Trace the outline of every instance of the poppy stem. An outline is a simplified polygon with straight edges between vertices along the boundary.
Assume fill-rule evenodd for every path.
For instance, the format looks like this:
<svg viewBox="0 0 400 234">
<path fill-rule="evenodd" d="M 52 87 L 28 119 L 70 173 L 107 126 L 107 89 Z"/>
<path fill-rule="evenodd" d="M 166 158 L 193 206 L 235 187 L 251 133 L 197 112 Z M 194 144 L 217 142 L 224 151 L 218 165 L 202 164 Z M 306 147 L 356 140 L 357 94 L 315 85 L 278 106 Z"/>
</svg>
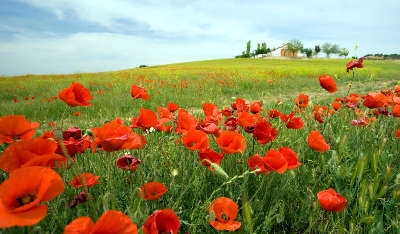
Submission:
<svg viewBox="0 0 400 234">
<path fill-rule="evenodd" d="M 346 98 L 349 94 L 352 86 L 350 82 L 348 85 L 348 88 L 349 86 L 346 96 Z"/>
<path fill-rule="evenodd" d="M 117 155 L 117 151 L 113 151 L 111 155 L 105 156 L 109 158 L 110 159 L 106 160 L 107 164 L 107 179 L 109 190 L 107 191 L 111 191 L 112 194 L 116 194 L 114 183 L 112 179 L 113 179 L 112 172 L 112 168 L 114 161 L 115 156 Z M 113 209 L 114 201 L 112 201 L 111 204 L 111 209 Z"/>
<path fill-rule="evenodd" d="M 252 143 L 252 151 L 250 155 L 249 156 L 249 157 L 253 155 L 254 155 L 255 142 L 255 138 L 253 136 Z"/>
</svg>

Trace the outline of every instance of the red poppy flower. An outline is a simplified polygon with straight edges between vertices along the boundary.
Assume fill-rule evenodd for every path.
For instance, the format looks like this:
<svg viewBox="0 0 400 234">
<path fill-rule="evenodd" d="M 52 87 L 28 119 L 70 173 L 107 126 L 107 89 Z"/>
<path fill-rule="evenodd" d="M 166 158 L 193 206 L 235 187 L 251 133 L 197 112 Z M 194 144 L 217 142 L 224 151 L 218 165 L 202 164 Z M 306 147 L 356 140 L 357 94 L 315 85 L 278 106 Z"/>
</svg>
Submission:
<svg viewBox="0 0 400 234">
<path fill-rule="evenodd" d="M 137 169 L 139 163 L 140 165 L 141 161 L 141 160 L 136 159 L 134 156 L 126 155 L 125 155 L 121 157 L 117 160 L 117 167 L 118 167 L 125 170 L 129 170 L 133 171 Z"/>
<path fill-rule="evenodd" d="M 238 98 L 236 98 L 236 102 L 231 105 L 233 109 L 237 110 L 237 112 L 248 112 L 249 110 L 249 108 L 245 101 L 245 100 Z"/>
<path fill-rule="evenodd" d="M 219 137 L 215 138 L 217 143 L 224 152 L 228 154 L 233 153 L 243 153 L 246 147 L 246 142 L 243 136 L 240 134 L 236 132 L 232 131 L 226 131 L 221 133 Z"/>
<path fill-rule="evenodd" d="M 160 117 L 156 126 L 155 127 L 156 130 L 159 131 L 165 131 L 170 132 L 172 127 L 172 125 L 164 125 L 172 120 L 173 120 L 173 115 L 168 109 L 168 108 L 157 107 L 158 112 Z M 132 120 L 133 122 L 133 119 Z"/>
<path fill-rule="evenodd" d="M 163 121 L 161 122 L 166 123 L 172 120 L 174 116 L 172 112 L 167 108 L 157 107 L 157 110 L 159 115 L 160 121 Z"/>
<path fill-rule="evenodd" d="M 231 118 L 226 119 L 224 123 L 225 128 L 231 131 L 236 130 L 238 123 L 238 119 L 234 117 L 229 117 Z"/>
<path fill-rule="evenodd" d="M 318 122 L 323 123 L 324 123 L 324 117 L 328 115 L 327 114 L 328 108 L 323 106 L 315 105 L 313 107 L 314 117 Z"/>
<path fill-rule="evenodd" d="M 363 105 L 364 106 L 372 109 L 373 108 L 383 107 L 384 105 L 388 103 L 388 98 L 384 95 L 382 93 L 372 92 L 370 93 L 368 93 L 368 94 L 364 100 Z"/>
<path fill-rule="evenodd" d="M 184 134 L 188 131 L 192 129 L 195 129 L 197 125 L 197 121 L 195 117 L 194 117 L 185 110 L 183 109 L 181 109 L 178 111 L 178 115 L 176 127 L 175 131 L 178 133 Z"/>
<path fill-rule="evenodd" d="M 142 108 L 140 108 L 140 113 L 138 117 L 136 122 L 136 126 L 137 126 L 145 130 L 145 129 L 149 129 L 151 127 L 157 127 L 158 123 L 157 114 L 154 112 L 153 111 Z"/>
<path fill-rule="evenodd" d="M 205 160 L 205 159 L 208 160 L 213 163 L 220 165 L 220 161 L 224 158 L 224 152 L 223 152 L 220 154 L 217 153 L 211 149 L 207 149 L 198 153 L 200 162 L 201 162 L 203 166 L 209 166 L 209 170 L 213 172 L 213 168 L 212 168 L 210 163 L 206 161 Z"/>
<path fill-rule="evenodd" d="M 32 166 L 37 166 L 50 167 L 55 168 L 56 166 L 60 167 L 65 164 L 67 159 L 63 156 L 55 153 L 57 149 L 57 143 L 49 139 L 45 139 L 38 137 L 39 138 L 28 139 L 19 141 L 12 144 L 0 155 L 0 168 L 6 172 L 10 172 L 18 168 Z"/>
<path fill-rule="evenodd" d="M 136 224 L 132 222 L 130 218 L 126 215 L 119 211 L 111 210 L 107 210 L 97 221 L 95 225 L 91 218 L 87 217 L 81 217 L 77 218 L 67 225 L 64 230 L 64 234 L 89 234 L 102 233 L 125 234 L 136 234 L 138 233 Z"/>
<path fill-rule="evenodd" d="M 298 158 L 296 152 L 292 150 L 292 149 L 288 147 L 283 147 L 282 149 L 279 145 L 279 151 L 285 158 L 288 163 L 288 168 L 292 170 L 301 165 L 302 164 L 298 162 Z"/>
<path fill-rule="evenodd" d="M 210 209 L 209 207 L 209 212 L 214 219 L 213 220 L 209 220 L 211 226 L 212 226 L 217 230 L 223 230 L 234 231 L 240 228 L 241 224 L 241 222 L 233 220 L 237 217 L 238 210 L 238 206 L 232 199 L 225 197 L 219 197 L 212 203 Z"/>
<path fill-rule="evenodd" d="M 100 146 L 105 150 L 109 152 L 118 150 L 127 149 L 132 149 L 143 148 L 146 143 L 145 136 L 140 136 L 133 132 L 132 129 L 124 125 L 122 119 L 117 118 L 110 122 L 105 124 L 101 127 L 91 129 L 93 133 L 95 139 L 95 143 Z"/>
<path fill-rule="evenodd" d="M 308 107 L 309 99 L 308 95 L 304 94 L 300 94 L 297 98 L 295 98 L 296 105 L 300 108 L 306 108 Z"/>
<path fill-rule="evenodd" d="M 139 189 L 139 197 L 145 200 L 156 200 L 161 196 L 169 190 L 161 183 L 159 182 L 150 182 L 145 184 Z"/>
<path fill-rule="evenodd" d="M 74 116 L 80 116 L 80 113 L 78 112 L 74 112 Z"/>
<path fill-rule="evenodd" d="M 253 171 L 259 169 L 259 171 L 255 173 L 257 174 L 260 173 L 264 174 L 268 171 L 264 162 L 263 157 L 262 157 L 258 154 L 252 155 L 254 156 L 249 157 L 247 161 L 248 165 Z"/>
<path fill-rule="evenodd" d="M 347 107 L 351 108 L 355 108 L 357 103 L 359 103 L 360 99 L 359 101 L 358 96 L 359 98 L 358 94 L 351 94 L 347 97 L 345 97 L 340 99 L 336 99 L 336 101 L 345 102 L 347 106 Z"/>
<path fill-rule="evenodd" d="M 364 117 L 361 118 L 356 120 L 352 120 L 351 123 L 352 126 L 366 126 L 368 125 L 370 120 L 368 118 Z"/>
<path fill-rule="evenodd" d="M 167 107 L 170 112 L 174 112 L 179 109 L 179 106 L 177 104 L 173 103 L 167 103 Z"/>
<path fill-rule="evenodd" d="M 216 104 L 210 103 L 205 103 L 203 104 L 202 105 L 203 110 L 205 117 L 206 115 L 206 121 L 209 122 L 216 122 L 219 120 L 223 119 L 223 118 L 220 114 L 220 113 L 219 109 L 214 105 Z"/>
<path fill-rule="evenodd" d="M 316 120 L 321 123 L 324 123 L 323 114 L 319 112 L 314 112 L 314 116 L 315 120 Z"/>
<path fill-rule="evenodd" d="M 144 100 L 148 100 L 150 96 L 150 95 L 146 93 L 146 90 L 138 86 L 134 85 L 132 85 L 131 88 L 131 96 L 135 99 L 140 99 L 140 98 Z"/>
<path fill-rule="evenodd" d="M 72 202 L 70 202 L 69 207 L 72 208 L 76 207 L 79 204 L 85 203 L 89 197 L 92 201 L 92 198 L 89 193 L 87 193 L 83 191 L 76 196 L 74 198 Z"/>
<path fill-rule="evenodd" d="M 11 143 L 16 139 L 27 139 L 31 138 L 35 133 L 35 129 L 40 125 L 36 122 L 30 122 L 26 120 L 24 116 L 20 115 L 11 115 L 9 116 L 4 116 L 0 118 L 0 145 L 4 143 Z"/>
<path fill-rule="evenodd" d="M 251 103 L 250 107 L 250 111 L 255 114 L 261 112 L 259 111 L 263 111 L 265 110 L 261 108 L 261 104 L 262 106 L 261 102 L 254 102 L 252 103 Z"/>
<path fill-rule="evenodd" d="M 347 199 L 342 196 L 334 191 L 331 187 L 327 190 L 321 191 L 317 193 L 318 200 L 322 208 L 328 211 L 339 212 L 343 211 L 345 208 L 347 203 Z"/>
<path fill-rule="evenodd" d="M 286 122 L 292 118 L 296 116 L 295 115 L 294 113 L 291 113 L 288 115 L 281 113 L 280 118 L 282 122 Z"/>
<path fill-rule="evenodd" d="M 72 107 L 79 106 L 90 106 L 94 104 L 92 104 L 88 102 L 90 100 L 94 98 L 91 95 L 90 90 L 85 87 L 81 84 L 80 83 L 72 82 L 71 86 L 63 90 L 58 94 L 58 98 L 62 100 L 67 104 Z"/>
<path fill-rule="evenodd" d="M 400 129 L 396 132 L 395 137 L 400 138 Z"/>
<path fill-rule="evenodd" d="M 50 138 L 55 139 L 56 137 L 54 135 L 54 128 L 53 130 L 44 132 L 41 137 L 41 138 L 45 139 L 49 139 Z"/>
<path fill-rule="evenodd" d="M 218 136 L 220 133 L 220 129 L 215 123 L 211 122 L 209 122 L 202 124 L 198 124 L 196 127 L 196 129 L 200 130 L 207 134 L 215 134 L 213 135 Z"/>
<path fill-rule="evenodd" d="M 353 70 L 353 68 L 363 68 L 363 63 L 362 65 L 363 59 L 363 58 L 358 59 L 360 60 L 353 60 L 349 62 L 346 66 L 347 70 L 348 73 L 350 71 L 348 70 Z"/>
<path fill-rule="evenodd" d="M 279 111 L 274 109 L 275 110 L 270 110 L 268 114 L 268 116 L 270 116 L 272 118 L 276 118 L 280 116 L 281 114 Z"/>
<path fill-rule="evenodd" d="M 63 138 L 63 143 L 66 149 L 69 156 L 73 158 L 77 152 L 82 153 L 90 146 L 90 137 L 88 136 L 82 136 L 82 132 L 80 128 L 72 127 L 62 132 Z M 58 144 L 58 147 L 56 153 L 60 154 L 65 156 L 64 152 L 60 144 L 60 140 L 59 139 L 55 139 L 54 135 L 53 133 L 49 134 L 47 138 L 54 138 Z M 43 135 L 42 138 L 46 138 Z"/>
<path fill-rule="evenodd" d="M 330 148 L 329 144 L 327 144 L 324 138 L 319 131 L 311 131 L 308 137 L 308 143 L 310 147 L 311 148 L 317 151 L 322 153 L 323 152 L 330 149 Z"/>
<path fill-rule="evenodd" d="M 272 128 L 270 123 L 265 120 L 261 120 L 263 121 L 258 121 L 253 132 L 253 138 L 256 139 L 259 144 L 265 144 L 274 140 L 277 136 L 277 130 L 274 128 Z"/>
<path fill-rule="evenodd" d="M 93 174 L 89 173 L 80 173 L 79 175 L 74 177 L 73 179 L 68 182 L 69 185 L 74 187 L 75 188 L 79 188 L 83 186 L 87 188 L 89 188 L 97 184 L 101 184 L 98 182 L 97 182 L 100 176 L 94 176 Z"/>
<path fill-rule="evenodd" d="M 232 110 L 231 110 L 227 107 L 220 112 L 226 117 L 230 117 L 232 114 Z"/>
<path fill-rule="evenodd" d="M 282 174 L 287 170 L 288 164 L 287 160 L 286 159 L 283 154 L 282 154 L 278 151 L 274 149 L 270 149 L 266 154 L 264 158 L 263 157 L 264 162 L 268 169 L 279 173 Z"/>
<path fill-rule="evenodd" d="M 158 210 L 148 217 L 143 225 L 142 230 L 144 234 L 148 234 L 163 233 L 177 234 L 179 230 L 180 226 L 180 222 L 179 219 L 175 213 L 170 209 L 164 209 L 162 210 Z"/>
<path fill-rule="evenodd" d="M 64 140 L 68 140 L 70 138 L 78 139 L 82 138 L 82 132 L 80 128 L 76 127 L 72 127 L 62 132 L 62 135 Z"/>
<path fill-rule="evenodd" d="M 66 149 L 69 156 L 73 158 L 78 153 L 82 153 L 87 149 L 90 147 L 90 137 L 88 136 L 84 136 L 83 138 L 77 139 L 70 137 L 69 139 L 65 140 L 63 140 L 63 143 Z M 58 142 L 58 147 L 56 153 L 60 154 L 65 156 L 65 155 L 62 148 L 59 143 L 59 140 L 55 140 Z"/>
<path fill-rule="evenodd" d="M 287 122 L 286 127 L 292 129 L 302 129 L 304 125 L 303 120 L 299 117 L 294 117 L 296 118 L 292 118 Z"/>
<path fill-rule="evenodd" d="M 259 118 L 259 115 L 253 114 L 246 112 L 238 112 L 238 124 L 243 127 L 251 127 L 255 126 L 256 123 Z"/>
<path fill-rule="evenodd" d="M 336 111 L 340 109 L 341 107 L 342 109 L 342 104 L 337 102 L 333 102 L 332 105 L 332 106 Z"/>
<path fill-rule="evenodd" d="M 319 78 L 320 83 L 321 87 L 328 91 L 328 92 L 333 93 L 337 91 L 337 89 L 336 84 L 334 80 L 331 76 L 327 75 L 321 75 Z"/>
<path fill-rule="evenodd" d="M 396 97 L 396 96 L 391 99 L 393 100 L 391 100 L 393 104 L 398 105 L 400 105 L 400 94 L 399 92 L 399 97 Z"/>
<path fill-rule="evenodd" d="M 193 129 L 189 131 L 186 134 L 182 136 L 182 141 L 185 146 L 191 150 L 207 150 L 205 149 L 209 148 L 209 139 L 207 135 L 202 131 Z"/>
<path fill-rule="evenodd" d="M 0 187 L 0 228 L 6 228 L 14 226 L 29 226 L 39 223 L 46 215 L 48 206 L 42 203 L 53 199 L 63 192 L 65 188 L 62 178 L 52 169 L 48 168 L 34 166 L 17 169 L 10 173 L 8 179 L 4 180 Z"/>
</svg>

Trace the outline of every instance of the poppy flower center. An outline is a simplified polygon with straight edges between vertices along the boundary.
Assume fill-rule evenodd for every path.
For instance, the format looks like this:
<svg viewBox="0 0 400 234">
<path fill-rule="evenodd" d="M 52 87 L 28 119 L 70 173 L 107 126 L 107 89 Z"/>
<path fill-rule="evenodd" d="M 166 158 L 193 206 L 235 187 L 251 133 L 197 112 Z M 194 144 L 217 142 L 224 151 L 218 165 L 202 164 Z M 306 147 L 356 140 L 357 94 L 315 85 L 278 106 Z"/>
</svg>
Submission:
<svg viewBox="0 0 400 234">
<path fill-rule="evenodd" d="M 224 213 L 223 214 L 222 212 L 221 217 L 224 221 L 225 222 L 229 221 L 230 219 L 230 217 Z"/>
<path fill-rule="evenodd" d="M 159 194 L 158 193 L 157 191 L 151 191 L 150 194 L 151 196 L 155 196 Z"/>
<path fill-rule="evenodd" d="M 34 201 L 36 198 L 36 194 L 31 193 L 21 197 L 18 197 L 16 200 L 16 207 L 20 207 L 30 203 Z"/>
<path fill-rule="evenodd" d="M 126 163 L 127 165 L 131 165 L 133 160 L 132 158 L 126 158 Z"/>
</svg>

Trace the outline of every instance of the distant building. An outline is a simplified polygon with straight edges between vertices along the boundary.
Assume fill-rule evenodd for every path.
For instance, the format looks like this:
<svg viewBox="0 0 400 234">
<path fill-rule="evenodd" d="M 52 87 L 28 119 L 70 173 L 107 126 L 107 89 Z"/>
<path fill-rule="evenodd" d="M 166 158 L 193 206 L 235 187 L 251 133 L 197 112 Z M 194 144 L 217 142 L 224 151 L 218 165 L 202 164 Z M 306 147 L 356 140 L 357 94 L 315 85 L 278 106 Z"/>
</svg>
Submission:
<svg viewBox="0 0 400 234">
<path fill-rule="evenodd" d="M 301 53 L 295 52 L 288 50 L 288 43 L 285 43 L 280 46 L 275 48 L 272 48 L 270 52 L 266 54 L 260 54 L 256 56 L 257 58 L 272 57 L 303 57 L 303 55 Z"/>
</svg>

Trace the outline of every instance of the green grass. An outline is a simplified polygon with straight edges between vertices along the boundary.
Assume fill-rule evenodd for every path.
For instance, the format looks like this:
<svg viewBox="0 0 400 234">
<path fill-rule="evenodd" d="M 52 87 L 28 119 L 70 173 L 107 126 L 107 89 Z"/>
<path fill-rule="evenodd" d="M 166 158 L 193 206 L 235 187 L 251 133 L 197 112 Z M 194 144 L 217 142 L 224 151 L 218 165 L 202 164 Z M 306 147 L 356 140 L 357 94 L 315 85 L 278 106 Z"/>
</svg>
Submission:
<svg viewBox="0 0 400 234">
<path fill-rule="evenodd" d="M 278 119 L 271 120 L 271 125 L 279 131 L 275 141 L 266 145 L 254 144 L 251 135 L 242 131 L 247 143 L 245 154 L 226 155 L 220 165 L 231 178 L 242 175 L 248 168 L 246 161 L 248 157 L 256 153 L 263 155 L 271 148 L 290 147 L 296 152 L 302 165 L 294 170 L 279 174 L 273 172 L 268 175 L 247 174 L 224 184 L 228 180 L 210 171 L 199 163 L 197 154 L 174 142 L 180 135 L 155 132 L 146 135 L 147 145 L 143 150 L 127 151 L 144 161 L 133 174 L 115 167 L 115 161 L 123 152 L 101 152 L 94 154 L 88 151 L 76 157 L 76 161 L 71 168 L 57 170 L 65 181 L 66 187 L 64 193 L 48 203 L 49 209 L 46 217 L 28 232 L 61 233 L 66 225 L 79 216 L 88 216 L 96 221 L 106 209 L 118 210 L 126 214 L 140 227 L 155 210 L 167 208 L 173 209 L 181 221 L 181 233 L 218 233 L 208 222 L 208 202 L 222 196 L 231 198 L 240 206 L 237 220 L 243 223 L 238 233 L 300 233 L 366 233 L 400 232 L 398 210 L 400 203 L 400 154 L 400 139 L 393 136 L 400 127 L 399 118 L 380 116 L 367 127 L 353 127 L 350 120 L 357 118 L 345 107 L 321 124 L 310 118 L 311 106 L 305 113 L 297 114 L 304 119 L 304 128 L 300 130 L 289 129 Z M 197 117 L 202 117 L 201 103 L 215 103 L 220 110 L 234 102 L 236 97 L 245 99 L 247 103 L 262 100 L 265 116 L 272 108 L 288 114 L 296 107 L 293 99 L 303 92 L 310 96 L 312 104 L 328 105 L 337 97 L 343 97 L 350 93 L 365 94 L 369 92 L 393 87 L 400 79 L 400 64 L 388 61 L 364 61 L 365 68 L 356 70 L 354 74 L 345 72 L 346 60 L 286 60 L 226 59 L 176 64 L 113 72 L 89 74 L 26 76 L 0 78 L 0 105 L 1 115 L 24 115 L 27 119 L 41 124 L 37 131 L 37 136 L 52 129 L 47 123 L 52 122 L 64 130 L 73 126 L 87 129 L 100 126 L 106 121 L 121 117 L 128 126 L 132 117 L 138 115 L 140 107 L 156 111 L 158 106 L 165 107 L 168 102 L 174 102 Z M 72 81 L 80 82 L 92 91 L 94 106 L 70 108 L 60 100 L 44 101 L 70 85 Z M 72 209 L 67 206 L 79 192 L 66 184 L 78 172 L 89 172 L 100 176 L 100 184 L 88 189 L 93 199 Z M 348 200 L 346 209 L 339 213 L 326 212 L 319 205 L 316 194 L 331 187 Z M 156 201 L 146 201 L 139 199 L 137 191 L 140 186 L 149 181 L 162 181 L 169 191 Z M 309 148 L 307 137 L 311 130 L 319 130 L 332 149 L 321 154 Z M 318 75 L 328 74 L 335 77 L 339 91 L 331 95 L 319 86 Z M 151 97 L 146 101 L 130 98 L 130 84 L 136 84 L 145 88 Z M 0 232 L 20 233 L 29 229 L 14 227 Z M 210 148 L 220 152 L 214 138 L 210 136 Z M 246 192 L 250 200 L 250 209 L 243 208 Z M 7 178 L 7 173 L 0 172 L 0 182 Z M 34 100 L 25 101 L 24 97 L 33 96 Z M 76 111 L 82 113 L 78 118 L 72 114 Z M 251 210 L 247 218 L 244 213 Z M 127 184 L 126 177 L 132 180 Z M 98 94 L 99 89 L 105 93 Z M 14 98 L 19 100 L 16 104 Z"/>
</svg>

